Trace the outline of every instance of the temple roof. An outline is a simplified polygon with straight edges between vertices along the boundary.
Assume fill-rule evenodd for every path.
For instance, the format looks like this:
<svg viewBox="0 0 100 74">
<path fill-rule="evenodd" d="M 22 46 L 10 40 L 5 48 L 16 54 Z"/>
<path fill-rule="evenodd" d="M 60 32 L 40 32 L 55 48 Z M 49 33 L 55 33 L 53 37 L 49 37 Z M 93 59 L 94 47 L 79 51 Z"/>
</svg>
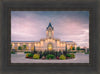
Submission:
<svg viewBox="0 0 100 74">
<path fill-rule="evenodd" d="M 64 41 L 67 42 L 74 42 L 72 41 Z"/>
<path fill-rule="evenodd" d="M 50 26 L 53 30 L 52 24 L 51 26 L 51 22 L 49 22 L 49 24 L 47 28 L 47 30 Z"/>
<path fill-rule="evenodd" d="M 37 42 L 35 41 L 10 41 L 13 42 Z"/>
</svg>

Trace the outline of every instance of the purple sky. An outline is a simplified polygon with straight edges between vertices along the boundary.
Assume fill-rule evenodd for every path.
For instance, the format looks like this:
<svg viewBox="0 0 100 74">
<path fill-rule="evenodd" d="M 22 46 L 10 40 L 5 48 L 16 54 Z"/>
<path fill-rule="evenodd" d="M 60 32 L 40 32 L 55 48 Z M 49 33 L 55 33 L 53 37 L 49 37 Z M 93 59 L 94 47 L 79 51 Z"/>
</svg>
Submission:
<svg viewBox="0 0 100 74">
<path fill-rule="evenodd" d="M 11 11 L 11 41 L 39 41 L 41 38 L 45 38 L 46 36 L 46 27 L 48 26 L 49 22 L 50 19 L 51 21 L 51 23 L 54 28 L 54 37 L 57 38 L 61 39 L 61 41 L 74 41 L 76 42 L 78 46 L 85 47 L 83 46 L 89 47 L 89 12 L 87 11 Z"/>
</svg>

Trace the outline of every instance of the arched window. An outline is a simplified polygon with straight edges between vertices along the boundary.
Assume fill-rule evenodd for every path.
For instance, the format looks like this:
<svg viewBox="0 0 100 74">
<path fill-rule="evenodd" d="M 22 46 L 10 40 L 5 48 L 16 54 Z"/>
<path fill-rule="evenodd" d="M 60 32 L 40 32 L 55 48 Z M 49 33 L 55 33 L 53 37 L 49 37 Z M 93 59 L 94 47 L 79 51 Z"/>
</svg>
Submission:
<svg viewBox="0 0 100 74">
<path fill-rule="evenodd" d="M 50 52 L 53 48 L 52 44 L 50 42 L 47 47 Z"/>
</svg>

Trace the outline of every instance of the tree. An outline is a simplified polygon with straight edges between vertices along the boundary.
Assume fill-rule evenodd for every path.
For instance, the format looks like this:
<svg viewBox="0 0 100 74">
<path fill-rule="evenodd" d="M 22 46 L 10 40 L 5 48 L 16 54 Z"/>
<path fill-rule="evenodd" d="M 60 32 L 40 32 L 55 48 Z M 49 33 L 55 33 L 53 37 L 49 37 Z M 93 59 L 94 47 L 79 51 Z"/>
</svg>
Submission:
<svg viewBox="0 0 100 74">
<path fill-rule="evenodd" d="M 34 53 L 35 51 L 35 45 L 34 47 Z"/>
<path fill-rule="evenodd" d="M 72 50 L 75 50 L 75 47 L 73 47 Z"/>
<path fill-rule="evenodd" d="M 23 45 L 23 49 L 25 50 L 26 49 L 26 45 Z"/>
<path fill-rule="evenodd" d="M 80 47 L 77 47 L 78 52 L 80 49 Z"/>
<path fill-rule="evenodd" d="M 67 46 L 66 44 L 65 51 L 67 51 Z"/>
<path fill-rule="evenodd" d="M 22 47 L 20 46 L 19 45 L 18 50 L 22 50 Z"/>
<path fill-rule="evenodd" d="M 66 44 L 65 49 L 63 52 L 66 56 L 67 52 L 67 46 Z"/>
</svg>

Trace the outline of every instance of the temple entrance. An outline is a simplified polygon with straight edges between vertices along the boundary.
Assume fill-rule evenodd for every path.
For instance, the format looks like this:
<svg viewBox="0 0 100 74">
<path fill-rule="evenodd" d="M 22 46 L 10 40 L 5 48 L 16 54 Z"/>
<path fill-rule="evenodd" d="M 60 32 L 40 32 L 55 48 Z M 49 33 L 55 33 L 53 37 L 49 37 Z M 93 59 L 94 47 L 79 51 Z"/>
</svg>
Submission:
<svg viewBox="0 0 100 74">
<path fill-rule="evenodd" d="M 47 47 L 50 52 L 53 48 L 52 44 L 50 42 Z"/>
</svg>

